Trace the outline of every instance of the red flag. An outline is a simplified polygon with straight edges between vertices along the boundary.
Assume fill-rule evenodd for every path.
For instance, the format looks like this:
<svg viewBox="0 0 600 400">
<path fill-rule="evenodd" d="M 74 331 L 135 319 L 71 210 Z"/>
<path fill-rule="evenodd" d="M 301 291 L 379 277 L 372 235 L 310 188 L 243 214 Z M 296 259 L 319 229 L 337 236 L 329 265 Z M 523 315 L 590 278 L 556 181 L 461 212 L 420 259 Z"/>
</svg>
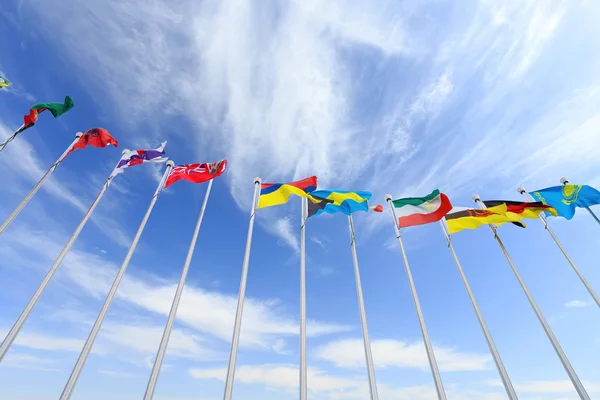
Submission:
<svg viewBox="0 0 600 400">
<path fill-rule="evenodd" d="M 226 170 L 227 160 L 222 160 L 218 162 L 195 164 L 186 164 L 173 167 L 167 178 L 164 188 L 166 188 L 181 179 L 196 183 L 206 182 L 219 176 Z"/>
<path fill-rule="evenodd" d="M 100 128 L 93 128 L 86 131 L 72 147 L 67 155 L 71 153 L 77 149 L 82 149 L 90 145 L 96 147 L 103 148 L 111 144 L 118 148 L 118 142 L 110 134 L 106 129 Z"/>
</svg>

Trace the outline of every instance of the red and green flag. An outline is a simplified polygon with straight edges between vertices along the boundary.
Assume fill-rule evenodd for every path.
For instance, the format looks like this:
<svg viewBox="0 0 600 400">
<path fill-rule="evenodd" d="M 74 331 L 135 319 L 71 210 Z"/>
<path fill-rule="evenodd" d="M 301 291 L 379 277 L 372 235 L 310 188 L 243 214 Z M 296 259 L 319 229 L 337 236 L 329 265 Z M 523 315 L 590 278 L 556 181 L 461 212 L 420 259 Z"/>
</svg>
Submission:
<svg viewBox="0 0 600 400">
<path fill-rule="evenodd" d="M 426 224 L 439 221 L 453 208 L 447 196 L 436 189 L 427 196 L 419 198 L 404 198 L 391 201 L 398 218 L 399 227 L 405 227 Z"/>
<path fill-rule="evenodd" d="M 37 121 L 39 113 L 47 110 L 56 118 L 62 115 L 70 110 L 74 107 L 74 103 L 71 97 L 67 95 L 63 103 L 54 102 L 42 103 L 38 103 L 32 106 L 30 110 L 29 114 L 24 116 L 24 126 L 22 130 L 29 128 L 34 125 Z"/>
</svg>

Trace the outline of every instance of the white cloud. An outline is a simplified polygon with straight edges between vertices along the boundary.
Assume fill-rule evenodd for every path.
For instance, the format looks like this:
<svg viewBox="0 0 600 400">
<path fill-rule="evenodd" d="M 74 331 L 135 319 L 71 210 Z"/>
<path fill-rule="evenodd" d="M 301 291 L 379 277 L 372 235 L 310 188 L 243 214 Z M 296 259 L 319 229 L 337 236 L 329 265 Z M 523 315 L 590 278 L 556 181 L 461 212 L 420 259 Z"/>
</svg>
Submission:
<svg viewBox="0 0 600 400">
<path fill-rule="evenodd" d="M 276 231 L 277 235 L 281 237 L 284 242 L 292 248 L 295 252 L 299 252 L 300 248 L 298 238 L 300 229 L 295 229 L 292 225 L 291 219 L 288 217 L 284 217 L 276 220 L 274 224 L 274 230 Z"/>
<path fill-rule="evenodd" d="M 323 241 L 321 239 L 314 235 L 311 235 L 310 238 L 311 241 L 323 248 L 325 247 Z"/>
<path fill-rule="evenodd" d="M 545 381 L 539 380 L 541 381 L 531 381 L 514 384 L 515 388 L 518 392 L 538 394 L 575 394 L 575 390 L 571 381 L 569 380 L 557 380 Z M 583 384 L 589 394 L 600 394 L 600 382 L 594 382 L 584 381 Z M 488 386 L 502 387 L 502 382 L 498 379 L 487 381 Z"/>
<path fill-rule="evenodd" d="M 589 306 L 593 303 L 580 300 L 571 300 L 573 301 L 566 302 L 564 305 L 564 307 L 569 308 L 584 308 Z"/>
<path fill-rule="evenodd" d="M 374 364 L 378 368 L 398 367 L 403 368 L 417 368 L 425 371 L 430 369 L 423 342 L 406 343 L 395 340 L 371 340 Z M 341 368 L 358 368 L 363 366 L 365 362 L 364 355 L 364 347 L 361 339 L 347 339 L 330 342 L 316 349 L 314 353 L 317 358 L 328 361 Z M 443 371 L 477 371 L 490 369 L 491 356 L 459 352 L 451 348 L 435 346 L 434 351 L 439 368 Z"/>
<path fill-rule="evenodd" d="M 61 370 L 55 366 L 56 362 L 53 359 L 45 357 L 41 357 L 34 355 L 12 352 L 8 353 L 0 364 L 0 368 L 18 368 L 56 372 Z"/>
</svg>

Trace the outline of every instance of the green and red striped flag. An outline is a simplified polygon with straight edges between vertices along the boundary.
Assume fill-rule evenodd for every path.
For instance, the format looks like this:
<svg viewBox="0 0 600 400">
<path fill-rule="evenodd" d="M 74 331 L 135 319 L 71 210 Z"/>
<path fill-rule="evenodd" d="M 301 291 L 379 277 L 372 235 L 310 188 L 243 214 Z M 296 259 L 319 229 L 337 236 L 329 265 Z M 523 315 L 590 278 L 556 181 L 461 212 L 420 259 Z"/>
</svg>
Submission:
<svg viewBox="0 0 600 400">
<path fill-rule="evenodd" d="M 74 103 L 70 96 L 67 95 L 63 103 L 54 102 L 44 103 L 38 103 L 32 106 L 30 110 L 29 114 L 24 116 L 24 126 L 22 130 L 29 128 L 35 124 L 38 118 L 38 114 L 46 110 L 47 110 L 56 118 L 69 111 L 74 107 Z"/>
<path fill-rule="evenodd" d="M 406 227 L 426 224 L 439 221 L 453 208 L 447 196 L 436 189 L 430 195 L 420 198 L 404 198 L 392 201 L 398 221 L 400 227 Z"/>
</svg>

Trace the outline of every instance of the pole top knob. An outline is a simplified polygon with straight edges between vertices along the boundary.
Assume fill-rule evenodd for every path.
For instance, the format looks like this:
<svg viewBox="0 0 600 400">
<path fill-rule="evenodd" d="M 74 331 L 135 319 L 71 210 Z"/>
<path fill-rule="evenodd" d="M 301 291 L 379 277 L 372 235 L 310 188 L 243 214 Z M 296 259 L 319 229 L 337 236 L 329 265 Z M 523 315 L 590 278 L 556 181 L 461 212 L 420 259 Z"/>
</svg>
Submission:
<svg viewBox="0 0 600 400">
<path fill-rule="evenodd" d="M 392 199 L 392 198 L 391 194 L 386 194 L 384 198 L 385 198 L 386 201 L 391 201 Z"/>
<path fill-rule="evenodd" d="M 517 188 L 518 193 L 522 194 L 526 192 L 525 188 L 522 186 L 521 186 Z"/>
<path fill-rule="evenodd" d="M 566 177 L 562 177 L 560 180 L 561 183 L 564 184 L 568 184 L 569 182 L 567 178 Z"/>
<path fill-rule="evenodd" d="M 254 183 L 257 184 L 257 183 L 260 184 L 262 183 L 262 181 L 260 177 L 255 177 L 254 179 Z"/>
<path fill-rule="evenodd" d="M 173 167 L 175 165 L 174 161 L 170 160 L 168 160 L 166 164 L 168 166 Z"/>
<path fill-rule="evenodd" d="M 79 138 L 84 135 L 83 134 L 82 132 L 77 132 L 75 136 L 78 138 Z"/>
<path fill-rule="evenodd" d="M 475 202 L 480 201 L 480 196 L 478 194 L 474 194 L 472 197 L 473 201 Z"/>
</svg>

